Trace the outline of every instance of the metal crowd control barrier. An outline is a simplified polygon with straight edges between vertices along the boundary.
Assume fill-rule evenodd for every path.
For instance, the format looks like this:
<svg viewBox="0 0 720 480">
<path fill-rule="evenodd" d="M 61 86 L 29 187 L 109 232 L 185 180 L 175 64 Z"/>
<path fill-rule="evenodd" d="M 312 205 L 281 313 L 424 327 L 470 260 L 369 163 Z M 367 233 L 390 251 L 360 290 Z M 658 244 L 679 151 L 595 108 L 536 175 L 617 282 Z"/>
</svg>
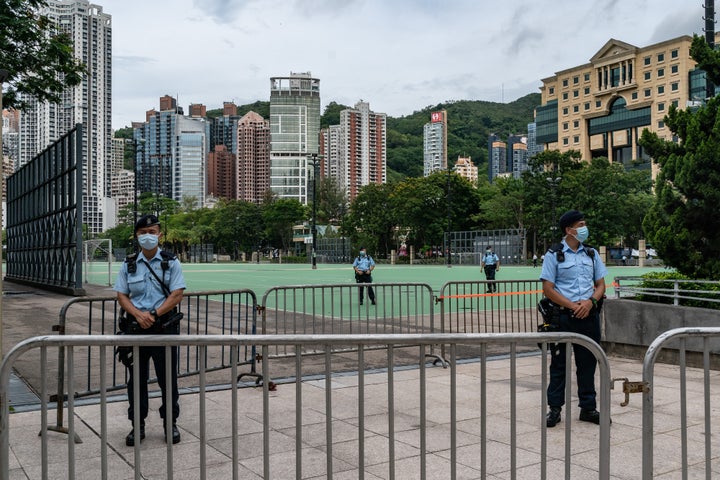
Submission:
<svg viewBox="0 0 720 480">
<path fill-rule="evenodd" d="M 182 334 L 217 334 L 222 335 L 255 334 L 257 323 L 257 299 L 252 289 L 185 292 L 179 309 L 185 314 L 180 326 Z M 97 395 L 102 387 L 109 391 L 127 388 L 127 375 L 125 367 L 118 362 L 113 351 L 106 352 L 105 360 L 110 372 L 110 384 L 104 384 L 99 377 L 106 372 L 99 372 L 97 368 L 100 353 L 89 347 L 80 355 L 76 356 L 75 370 L 85 372 L 82 379 L 76 375 L 77 381 L 70 384 L 65 395 L 65 368 L 59 368 L 65 364 L 65 353 L 63 348 L 58 349 L 58 364 L 49 366 L 51 374 L 57 369 L 57 394 L 50 397 L 50 401 L 57 402 L 58 415 L 56 424 L 49 429 L 66 433 L 67 429 L 63 425 L 63 402 L 57 399 Z M 58 324 L 52 328 L 61 335 L 73 334 L 105 335 L 114 334 L 118 331 L 117 319 L 120 309 L 115 296 L 101 297 L 76 297 L 67 301 L 60 310 Z M 188 347 L 179 352 L 178 378 L 196 375 L 200 372 L 200 349 Z M 229 348 L 223 348 L 219 351 L 205 352 L 204 364 L 210 372 L 231 367 Z M 239 365 L 250 365 L 250 372 L 244 372 L 240 377 L 248 376 L 256 378 L 258 383 L 260 377 L 255 368 L 256 353 L 254 347 L 248 345 L 242 352 L 238 352 Z M 156 382 L 157 378 L 151 378 L 151 382 Z M 84 307 L 79 312 L 77 307 Z"/>
<path fill-rule="evenodd" d="M 441 332 L 448 333 L 476 333 L 535 332 L 540 319 L 537 309 L 537 303 L 542 297 L 542 287 L 539 280 L 521 280 L 517 281 L 456 281 L 448 282 L 442 286 L 438 300 L 440 304 Z M 495 291 L 491 293 L 489 289 L 491 284 L 495 286 Z"/>
<path fill-rule="evenodd" d="M 413 334 L 437 332 L 434 313 L 434 294 L 430 285 L 419 283 L 374 283 L 370 284 L 335 284 L 284 286 L 273 287 L 264 293 L 260 309 L 262 313 L 260 334 L 291 334 Z M 270 352 L 271 357 L 284 357 L 293 355 L 295 351 L 279 348 Z M 445 361 L 431 351 L 428 356 L 433 356 L 445 366 Z M 305 354 L 319 354 L 325 351 L 305 350 Z M 375 301 L 370 301 L 369 288 L 374 290 Z M 335 345 L 336 349 L 344 350 L 353 348 Z"/>
<path fill-rule="evenodd" d="M 548 442 L 544 416 L 545 392 L 548 382 L 547 349 L 544 355 L 521 356 L 516 353 L 519 345 L 558 342 L 583 345 L 598 358 L 600 421 L 599 435 L 586 440 L 581 455 L 597 441 L 597 479 L 609 480 L 610 448 L 610 371 L 607 357 L 596 343 L 581 334 L 530 333 L 526 334 L 264 335 L 80 336 L 38 336 L 15 345 L 0 366 L 0 480 L 9 480 L 11 468 L 31 463 L 41 469 L 42 478 L 76 478 L 76 471 L 93 478 L 145 478 L 149 475 L 171 479 L 178 473 L 203 479 L 220 474 L 224 478 L 332 478 L 335 473 L 360 478 L 370 475 L 393 479 L 399 476 L 417 478 L 485 478 L 510 472 L 513 479 L 521 467 L 532 467 L 534 478 L 558 477 L 564 465 L 564 478 L 572 478 L 575 469 L 588 469 L 572 462 L 571 405 L 567 405 L 564 453 L 560 442 Z M 156 454 L 161 434 L 150 429 L 144 446 L 124 447 L 125 430 L 108 421 L 106 360 L 111 349 L 120 345 L 138 347 L 150 345 L 166 346 L 166 356 L 173 347 L 198 348 L 200 360 L 198 398 L 184 412 L 178 425 L 198 440 L 191 445 L 165 443 L 165 467 Z M 78 456 L 69 435 L 65 445 L 53 441 L 44 427 L 39 438 L 11 428 L 16 418 L 9 414 L 7 392 L 11 369 L 22 356 L 39 349 L 40 369 L 46 371 L 49 349 L 66 348 L 69 385 L 73 385 L 76 350 L 93 349 L 100 351 L 100 403 L 76 408 L 73 396 L 68 397 L 69 433 L 74 436 L 77 428 L 98 439 L 97 449 L 83 449 Z M 284 345 L 293 349 L 297 379 L 303 379 L 305 350 L 324 352 L 325 366 L 321 381 L 296 381 L 291 389 L 270 398 L 269 382 L 263 382 L 261 397 L 254 388 L 240 388 L 231 380 L 232 390 L 207 391 L 205 358 L 208 348 L 227 348 L 230 353 L 230 380 L 238 375 L 238 352 L 259 345 L 265 358 L 271 350 Z M 482 351 L 478 361 L 461 365 L 452 360 L 448 376 L 427 374 L 428 363 L 422 362 L 411 371 L 398 365 L 397 348 L 416 348 L 421 359 L 433 344 L 447 344 L 452 358 L 463 345 L 472 345 Z M 333 356 L 353 357 L 340 347 L 353 344 L 356 381 L 346 381 L 347 374 L 335 375 L 332 365 Z M 365 351 L 379 344 L 388 352 L 385 370 L 366 372 Z M 508 363 L 492 365 L 485 351 L 493 344 L 509 345 L 510 354 Z M 42 403 L 40 424 L 47 425 L 47 375 L 43 375 L 40 387 Z M 262 421 L 262 429 L 244 428 L 249 417 Z M 540 451 L 526 449 L 527 442 L 542 446 Z M 270 364 L 263 360 L 262 373 L 267 378 Z M 182 453 L 182 461 L 174 462 L 175 452 Z M 570 399 L 571 382 L 567 382 L 566 398 Z M 571 364 L 568 360 L 566 373 L 571 379 Z"/>
<path fill-rule="evenodd" d="M 701 435 L 703 436 L 704 462 L 694 461 L 695 466 L 704 467 L 704 476 L 708 479 L 715 478 L 717 457 L 713 455 L 712 444 L 713 440 L 711 420 L 715 414 L 711 408 L 710 364 L 711 338 L 720 338 L 720 328 L 689 328 L 670 329 L 655 339 L 648 349 L 643 362 L 643 380 L 642 384 L 643 400 L 642 435 L 642 450 L 643 454 L 642 475 L 643 480 L 652 480 L 654 476 L 654 416 L 656 396 L 660 397 L 661 393 L 655 386 L 655 365 L 663 348 L 678 349 L 680 374 L 678 389 L 672 389 L 672 400 L 668 399 L 665 391 L 665 398 L 657 398 L 663 406 L 669 402 L 676 402 L 679 395 L 680 411 L 679 419 L 680 425 L 680 456 L 683 480 L 689 478 L 689 463 L 688 456 L 690 448 L 695 456 L 701 456 L 699 442 L 695 440 L 691 443 L 688 438 L 688 424 L 700 425 L 699 419 L 690 420 L 688 413 L 688 402 L 686 354 L 686 349 L 693 351 L 702 351 L 703 361 L 703 370 L 702 415 L 695 399 L 699 398 L 700 392 L 690 392 L 693 397 L 690 403 L 696 405 L 690 409 L 702 419 Z M 701 348 L 694 346 L 690 349 L 687 342 L 701 343 Z M 700 471 L 694 471 L 692 478 L 700 478 Z M 711 350 L 717 354 L 717 341 Z M 662 455 L 671 455 L 668 450 Z"/>
</svg>

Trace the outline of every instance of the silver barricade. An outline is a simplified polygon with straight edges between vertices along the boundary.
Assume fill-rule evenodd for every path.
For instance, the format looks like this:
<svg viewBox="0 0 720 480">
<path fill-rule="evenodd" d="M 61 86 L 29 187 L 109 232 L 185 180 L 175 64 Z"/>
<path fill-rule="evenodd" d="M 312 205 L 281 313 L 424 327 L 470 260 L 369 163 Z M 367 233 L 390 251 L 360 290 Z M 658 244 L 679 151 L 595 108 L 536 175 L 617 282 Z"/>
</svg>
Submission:
<svg viewBox="0 0 720 480">
<path fill-rule="evenodd" d="M 440 305 L 441 331 L 447 333 L 476 333 L 535 332 L 540 318 L 536 308 L 538 302 L 542 297 L 542 286 L 539 280 L 498 281 L 456 281 L 448 282 L 442 286 L 438 299 Z M 488 291 L 491 283 L 495 285 L 496 291 L 492 293 Z"/>
<path fill-rule="evenodd" d="M 264 334 L 409 334 L 434 333 L 438 331 L 435 324 L 433 291 L 429 285 L 420 283 L 360 283 L 354 284 L 339 284 L 280 286 L 266 290 L 261 303 L 262 319 L 259 333 Z M 271 358 L 294 356 L 294 350 L 280 347 L 270 351 Z M 341 350 L 352 350 L 352 346 L 345 347 L 337 345 L 333 348 Z M 371 302 L 369 288 L 373 289 L 376 302 Z M 308 350 L 304 354 L 321 354 L 325 352 Z M 360 302 L 361 288 L 364 301 Z M 435 360 L 443 362 L 438 356 Z"/>
<path fill-rule="evenodd" d="M 179 308 L 185 314 L 180 326 L 180 334 L 217 334 L 222 335 L 255 334 L 257 327 L 257 296 L 251 289 L 185 292 Z M 111 392 L 126 388 L 127 377 L 126 368 L 116 360 L 114 351 L 106 352 L 105 363 L 110 372 L 109 385 L 99 381 L 100 373 L 98 369 L 99 353 L 89 346 L 86 350 L 75 354 L 76 369 L 85 373 L 81 376 L 76 376 L 70 390 L 65 390 L 65 369 L 58 366 L 65 365 L 65 349 L 59 348 L 57 365 L 50 365 L 47 374 L 57 376 L 57 393 L 50 397 L 50 401 L 57 402 L 58 413 L 56 425 L 48 427 L 52 430 L 67 433 L 63 421 L 63 402 L 57 399 L 66 400 L 69 396 L 78 397 L 97 395 L 102 387 Z M 52 328 L 61 335 L 76 334 L 108 335 L 117 333 L 119 329 L 117 322 L 120 310 L 116 296 L 100 297 L 76 297 L 67 301 L 60 310 L 58 324 Z M 188 346 L 180 350 L 178 364 L 178 378 L 198 375 L 201 360 L 199 350 Z M 231 366 L 229 348 L 222 348 L 202 355 L 210 355 L 202 359 L 210 372 L 225 369 Z M 260 376 L 256 371 L 255 362 L 257 356 L 254 347 L 248 346 L 236 356 L 239 365 L 250 365 L 250 371 L 240 374 L 238 380 L 245 376 L 253 377 L 259 384 Z M 156 382 L 157 378 L 151 378 L 151 382 Z"/>
<path fill-rule="evenodd" d="M 642 427 L 642 480 L 652 480 L 654 476 L 654 439 L 656 434 L 665 433 L 672 428 L 666 423 L 672 419 L 675 428 L 679 425 L 679 438 L 675 437 L 680 447 L 663 450 L 662 462 L 667 463 L 670 455 L 681 462 L 681 478 L 714 478 L 716 474 L 717 453 L 713 452 L 712 418 L 718 418 L 711 408 L 711 379 L 717 376 L 717 372 L 711 372 L 711 353 L 716 355 L 720 349 L 720 327 L 688 327 L 669 330 L 656 338 L 648 348 L 643 363 L 643 378 L 641 389 L 643 394 Z M 703 392 L 694 391 L 688 392 L 687 384 L 687 362 L 690 356 L 701 356 L 703 368 Z M 671 368 L 680 372 L 673 372 L 672 379 L 677 379 L 677 385 L 668 384 L 668 373 L 661 374 L 663 385 L 655 377 L 655 368 L 663 352 L 669 349 L 677 353 L 677 366 Z M 661 432 L 655 432 L 654 417 L 656 403 L 660 406 L 664 424 Z M 669 403 L 679 403 L 680 407 L 679 415 L 668 416 L 665 411 Z M 700 432 L 690 432 L 693 438 L 689 440 L 689 425 Z M 688 393 L 692 396 L 688 400 Z"/>
<path fill-rule="evenodd" d="M 10 479 L 10 471 L 32 464 L 41 478 L 76 478 L 76 471 L 93 478 L 141 478 L 143 474 L 172 479 L 175 474 L 203 479 L 212 476 L 237 479 L 252 475 L 264 478 L 329 478 L 340 472 L 357 479 L 369 475 L 387 478 L 482 478 L 520 470 L 537 478 L 572 478 L 573 473 L 588 475 L 588 469 L 597 470 L 594 478 L 609 479 L 610 449 L 610 372 L 607 358 L 596 342 L 578 334 L 434 334 L 288 335 L 56 336 L 36 337 L 19 343 L 7 354 L 0 367 L 0 480 Z M 41 436 L 27 434 L 17 423 L 47 424 L 47 377 L 40 386 L 42 404 L 39 423 L 33 413 L 9 414 L 7 391 L 11 371 L 22 356 L 39 349 L 39 368 L 47 367 L 50 349 L 67 349 L 68 382 L 72 383 L 75 352 L 89 347 L 100 351 L 100 385 L 107 385 L 106 353 L 119 345 L 137 347 L 146 346 L 184 347 L 198 348 L 201 368 L 196 398 L 181 400 L 183 412 L 178 422 L 186 442 L 176 446 L 162 441 L 161 421 L 149 418 L 145 443 L 127 447 L 123 444 L 127 423 L 108 422 L 108 404 L 104 387 L 98 404 L 76 406 L 73 396 L 68 397 L 69 434 L 63 443 L 43 429 Z M 582 440 L 571 435 L 569 404 L 564 435 L 565 442 L 548 442 L 544 416 L 548 380 L 547 355 L 521 356 L 517 346 L 561 342 L 584 345 L 598 359 L 600 424 L 599 434 Z M 240 388 L 233 380 L 238 373 L 236 353 L 255 344 L 268 359 L 270 350 L 283 345 L 294 348 L 295 379 L 273 396 L 266 381 L 261 388 Z M 204 358 L 207 349 L 226 347 L 231 351 L 230 390 L 210 390 L 206 382 Z M 408 369 L 398 364 L 397 349 L 416 348 L 420 358 L 434 344 L 447 344 L 452 358 L 450 369 L 432 373 L 427 361 Z M 319 379 L 303 378 L 306 349 L 324 353 L 324 369 Z M 365 350 L 382 344 L 387 352 L 387 366 L 381 370 L 368 370 L 365 364 Z M 475 362 L 456 363 L 456 353 L 466 345 L 477 347 L 483 352 Z M 510 356 L 503 360 L 491 360 L 486 353 L 489 346 L 501 343 L 509 345 Z M 356 380 L 333 368 L 333 360 L 339 356 L 354 363 Z M 98 439 L 90 447 L 76 450 L 70 437 L 78 431 Z M 573 455 L 593 455 L 597 447 L 597 460 L 573 462 Z M 572 450 L 575 440 L 585 443 L 579 453 Z M 261 372 L 267 377 L 271 365 L 264 360 Z M 355 355 L 336 348 L 352 344 Z M 162 461 L 160 446 L 165 450 L 166 463 Z M 568 398 L 572 382 L 566 384 Z"/>
</svg>

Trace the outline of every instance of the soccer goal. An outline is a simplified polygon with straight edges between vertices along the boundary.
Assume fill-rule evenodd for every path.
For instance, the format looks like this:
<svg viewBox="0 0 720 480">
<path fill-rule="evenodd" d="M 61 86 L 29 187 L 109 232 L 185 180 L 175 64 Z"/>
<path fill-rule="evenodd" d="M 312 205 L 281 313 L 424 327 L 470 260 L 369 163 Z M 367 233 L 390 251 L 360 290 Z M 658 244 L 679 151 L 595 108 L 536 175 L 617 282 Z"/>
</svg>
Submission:
<svg viewBox="0 0 720 480">
<path fill-rule="evenodd" d="M 107 286 L 113 286 L 112 275 L 112 266 L 113 260 L 112 239 L 94 239 L 83 241 L 83 258 L 85 267 L 84 272 L 85 283 L 90 283 L 89 280 L 92 276 L 93 283 L 103 284 L 105 273 L 103 267 L 107 266 Z"/>
</svg>

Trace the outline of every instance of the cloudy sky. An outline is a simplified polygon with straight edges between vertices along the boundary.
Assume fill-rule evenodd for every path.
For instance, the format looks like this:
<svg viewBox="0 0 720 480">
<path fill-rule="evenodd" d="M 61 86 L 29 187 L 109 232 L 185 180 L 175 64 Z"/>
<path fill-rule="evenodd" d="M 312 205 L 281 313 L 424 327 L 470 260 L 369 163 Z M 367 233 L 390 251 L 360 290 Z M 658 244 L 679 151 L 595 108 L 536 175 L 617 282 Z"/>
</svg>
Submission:
<svg viewBox="0 0 720 480">
<path fill-rule="evenodd" d="M 239 105 L 269 99 L 270 77 L 310 71 L 320 81 L 322 109 L 331 101 L 353 106 L 360 99 L 370 102 L 370 109 L 396 117 L 449 100 L 481 100 L 507 102 L 539 90 L 540 80 L 564 69 L 586 63 L 611 37 L 640 47 L 682 35 L 703 34 L 703 0 L 513 0 L 495 1 L 483 0 L 96 0 L 113 19 L 113 128 L 120 128 L 144 119 L 145 111 L 159 106 L 158 98 L 166 94 L 177 96 L 185 110 L 190 103 L 203 103 L 210 109 L 219 108 L 225 100 Z"/>
</svg>

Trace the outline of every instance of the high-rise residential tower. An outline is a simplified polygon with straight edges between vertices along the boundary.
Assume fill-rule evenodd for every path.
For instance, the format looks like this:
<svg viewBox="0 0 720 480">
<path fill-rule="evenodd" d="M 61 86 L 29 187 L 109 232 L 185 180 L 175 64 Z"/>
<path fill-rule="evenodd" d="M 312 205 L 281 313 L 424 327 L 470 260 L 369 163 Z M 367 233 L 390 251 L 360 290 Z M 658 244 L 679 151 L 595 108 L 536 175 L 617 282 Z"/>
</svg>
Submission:
<svg viewBox="0 0 720 480">
<path fill-rule="evenodd" d="M 304 204 L 308 204 L 308 180 L 311 176 L 311 154 L 319 155 L 320 105 L 319 79 L 311 77 L 311 72 L 306 73 L 292 73 L 287 77 L 272 77 L 270 97 L 270 132 L 271 136 L 270 159 L 270 188 L 279 198 L 294 198 Z"/>
<path fill-rule="evenodd" d="M 435 171 L 447 169 L 447 111 L 443 111 L 431 112 L 431 122 L 424 125 L 423 147 L 424 155 L 423 167 L 424 172 L 424 176 L 428 176 Z"/>
<path fill-rule="evenodd" d="M 260 203 L 269 187 L 270 173 L 270 129 L 269 122 L 256 112 L 250 111 L 237 122 L 237 187 L 236 199 L 256 203 Z"/>
<path fill-rule="evenodd" d="M 508 170 L 507 157 L 507 144 L 499 139 L 500 137 L 494 134 L 488 135 L 488 179 L 491 183 L 495 177 L 506 174 Z"/>
<path fill-rule="evenodd" d="M 209 125 L 205 118 L 192 118 L 184 116 L 171 97 L 161 97 L 161 111 L 149 110 L 146 114 L 146 122 L 134 124 L 134 140 L 139 146 L 137 154 L 137 193 L 150 192 L 182 202 L 187 198 L 192 198 L 196 207 L 201 207 L 205 204 L 206 194 L 206 156 L 208 151 Z"/>
<path fill-rule="evenodd" d="M 369 103 L 360 101 L 351 109 L 345 109 L 340 112 L 340 125 L 330 127 L 322 132 L 321 137 L 324 160 L 323 164 L 324 168 L 323 173 L 337 179 L 338 184 L 346 191 L 347 199 L 351 201 L 357 196 L 361 187 L 372 183 L 379 184 L 386 183 L 386 114 L 372 112 L 369 107 Z"/>
<path fill-rule="evenodd" d="M 89 234 L 97 234 L 115 225 L 114 213 L 115 207 L 111 199 L 111 179 L 112 141 L 111 114 L 112 92 L 112 31 L 111 16 L 103 12 L 102 7 L 84 0 L 47 0 L 47 4 L 41 8 L 40 13 L 54 20 L 62 30 L 72 38 L 75 57 L 86 65 L 87 73 L 80 84 L 63 91 L 60 104 L 41 103 L 25 97 L 31 106 L 21 112 L 18 167 L 23 165 L 79 123 L 83 124 L 83 220 Z"/>
</svg>

